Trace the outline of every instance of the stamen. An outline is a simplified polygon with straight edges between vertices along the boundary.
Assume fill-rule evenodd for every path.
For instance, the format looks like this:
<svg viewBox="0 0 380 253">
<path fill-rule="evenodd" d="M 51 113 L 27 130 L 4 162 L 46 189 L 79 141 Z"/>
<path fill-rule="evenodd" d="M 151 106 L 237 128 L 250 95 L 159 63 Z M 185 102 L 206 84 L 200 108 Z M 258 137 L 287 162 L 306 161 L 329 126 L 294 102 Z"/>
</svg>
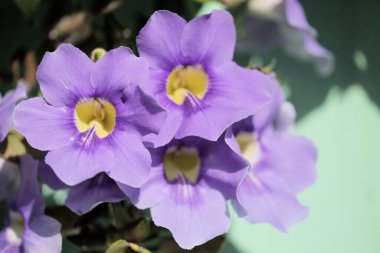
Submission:
<svg viewBox="0 0 380 253">
<path fill-rule="evenodd" d="M 199 99 L 203 99 L 207 92 L 208 88 L 208 77 L 207 75 L 200 66 L 179 66 L 172 71 L 169 76 L 167 80 L 167 87 L 166 85 L 167 96 L 175 103 L 179 105 L 183 104 L 189 93 L 195 96 Z"/>
</svg>

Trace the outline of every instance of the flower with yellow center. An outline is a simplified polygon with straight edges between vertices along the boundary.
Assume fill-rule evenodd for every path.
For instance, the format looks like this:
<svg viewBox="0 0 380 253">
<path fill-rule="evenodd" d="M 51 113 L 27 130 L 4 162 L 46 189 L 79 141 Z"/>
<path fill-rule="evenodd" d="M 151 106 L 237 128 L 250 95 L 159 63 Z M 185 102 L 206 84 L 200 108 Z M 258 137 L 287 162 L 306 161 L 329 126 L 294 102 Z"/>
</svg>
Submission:
<svg viewBox="0 0 380 253">
<path fill-rule="evenodd" d="M 144 184 L 151 170 L 151 155 L 144 145 L 143 140 L 146 136 L 158 134 L 166 116 L 165 110 L 159 106 L 153 98 L 147 95 L 141 87 L 143 83 L 149 82 L 149 67 L 143 59 L 136 57 L 130 49 L 125 47 L 120 47 L 104 53 L 104 50 L 96 50 L 94 57 L 95 62 L 77 48 L 68 44 L 62 44 L 54 52 L 46 53 L 39 67 L 37 74 L 43 97 L 29 99 L 18 104 L 14 114 L 14 124 L 16 129 L 24 135 L 30 145 L 37 149 L 47 151 L 44 161 L 51 167 L 55 174 L 62 182 L 71 187 L 86 182 L 103 173 L 113 180 L 131 187 L 138 188 Z M 92 199 L 85 203 L 96 202 Z M 81 210 L 88 208 L 81 205 Z"/>
<path fill-rule="evenodd" d="M 199 99 L 203 99 L 208 89 L 208 76 L 203 70 L 201 66 L 179 66 L 172 71 L 169 76 L 167 80 L 166 91 L 168 97 L 175 103 L 179 105 L 183 104 L 185 100 L 188 95 L 193 95 Z"/>
<path fill-rule="evenodd" d="M 75 120 L 76 126 L 79 132 L 83 133 L 93 128 L 96 135 L 100 138 L 104 138 L 113 132 L 115 126 L 116 120 L 116 110 L 114 106 L 109 102 L 103 99 L 95 98 L 78 102 L 75 108 Z"/>
<path fill-rule="evenodd" d="M 206 15 L 199 16 L 188 22 L 176 14 L 168 11 L 158 11 L 154 13 L 145 26 L 141 29 L 136 42 L 139 54 L 149 65 L 149 71 L 150 81 L 142 83 L 142 87 L 166 109 L 167 116 L 158 136 L 150 135 L 148 140 L 155 147 L 162 147 L 174 139 L 181 139 L 192 136 L 200 137 L 207 140 L 216 141 L 229 126 L 256 113 L 266 103 L 270 100 L 266 88 L 267 76 L 255 70 L 248 70 L 233 62 L 234 51 L 237 37 L 233 16 L 227 11 L 219 10 Z"/>
<path fill-rule="evenodd" d="M 210 141 L 194 136 L 181 139 L 175 139 L 166 146 L 150 149 L 153 160 L 153 168 L 146 183 L 138 191 L 138 195 L 132 192 L 131 202 L 141 209 L 150 208 L 152 217 L 157 226 L 168 228 L 177 242 L 182 248 L 189 249 L 220 234 L 226 233 L 230 226 L 230 218 L 228 214 L 227 201 L 235 196 L 237 188 L 247 170 L 247 162 L 230 144 L 234 140 L 232 135 L 227 134 L 216 141 Z M 118 185 L 127 195 L 131 192 L 131 188 Z"/>
</svg>

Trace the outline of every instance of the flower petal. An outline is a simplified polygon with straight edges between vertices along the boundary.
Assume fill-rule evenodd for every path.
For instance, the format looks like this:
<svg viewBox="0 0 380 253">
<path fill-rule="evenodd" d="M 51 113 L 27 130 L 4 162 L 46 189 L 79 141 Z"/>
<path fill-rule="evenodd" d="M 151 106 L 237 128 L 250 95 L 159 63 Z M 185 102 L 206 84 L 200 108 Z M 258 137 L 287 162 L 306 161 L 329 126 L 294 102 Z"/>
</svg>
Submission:
<svg viewBox="0 0 380 253">
<path fill-rule="evenodd" d="M 225 135 L 225 141 L 230 148 L 235 152 L 239 154 L 240 154 L 240 147 L 234 135 L 233 131 L 233 127 L 230 127 L 226 130 Z"/>
<path fill-rule="evenodd" d="M 42 182 L 46 184 L 51 188 L 54 190 L 58 190 L 68 188 L 69 186 L 64 183 L 59 179 L 50 166 L 45 163 L 45 159 L 46 155 L 39 161 L 38 174 L 38 176 L 41 178 Z"/>
<path fill-rule="evenodd" d="M 121 92 L 132 85 L 139 85 L 148 82 L 148 65 L 143 59 L 136 57 L 130 49 L 126 47 L 120 47 L 109 51 L 95 63 L 95 65 L 91 74 L 91 83 L 95 90 L 95 96 L 106 98 L 115 93 L 116 92 Z"/>
<path fill-rule="evenodd" d="M 304 9 L 298 0 L 285 0 L 284 2 L 283 0 L 285 14 L 286 19 L 290 26 L 297 27 L 301 29 L 308 30 L 310 30 L 312 34 L 316 34 L 316 31 L 312 28 L 307 20 Z"/>
<path fill-rule="evenodd" d="M 171 188 L 166 179 L 164 173 L 164 169 L 162 163 L 163 149 L 160 148 L 156 149 L 152 149 L 151 152 L 153 161 L 151 170 L 148 181 L 143 184 L 137 192 L 138 193 L 132 191 L 128 188 L 119 185 L 120 188 L 129 196 L 131 200 L 138 208 L 143 209 L 150 208 L 156 205 L 160 202 L 165 198 L 169 196 Z"/>
<path fill-rule="evenodd" d="M 117 116 L 117 120 L 120 129 L 129 133 L 135 133 L 139 136 L 144 136 L 152 133 L 154 134 L 158 134 L 165 120 L 166 116 L 166 111 L 161 107 L 157 103 L 157 102 L 147 95 L 138 87 L 130 87 L 123 92 L 126 98 L 125 103 L 121 103 L 119 107 L 124 107 Z"/>
<path fill-rule="evenodd" d="M 74 212 L 80 215 L 88 212 L 98 205 L 105 202 L 118 202 L 126 199 L 127 198 L 124 193 L 120 190 L 115 181 L 108 177 L 106 174 L 102 173 L 103 174 L 99 174 L 93 178 L 85 181 L 75 186 L 71 187 L 67 198 L 65 204 L 68 207 Z"/>
<path fill-rule="evenodd" d="M 45 162 L 51 167 L 58 178 L 65 184 L 71 186 L 76 185 L 88 179 L 92 178 L 100 172 L 107 172 L 112 168 L 113 148 L 104 142 L 93 143 L 89 146 L 86 146 L 77 142 L 77 143 L 52 151 L 48 152 L 45 158 Z"/>
<path fill-rule="evenodd" d="M 18 185 L 19 173 L 18 166 L 14 163 L 8 161 L 0 157 L 0 200 L 3 200 L 9 198 L 9 196 L 13 195 L 17 189 Z"/>
<path fill-rule="evenodd" d="M 119 132 L 110 136 L 112 140 L 110 142 L 113 148 L 113 165 L 110 170 L 109 175 L 114 180 L 132 187 L 139 187 L 148 180 L 148 178 L 151 168 L 151 158 L 150 154 L 146 148 L 142 143 L 141 139 L 133 135 L 128 134 L 124 132 Z"/>
<path fill-rule="evenodd" d="M 247 215 L 244 218 L 253 223 L 269 223 L 285 233 L 293 225 L 305 219 L 308 215 L 308 209 L 300 204 L 299 203 L 296 198 L 284 185 L 282 181 L 270 172 L 260 175 L 253 175 L 250 173 L 246 176 L 237 191 L 238 202 L 233 202 L 237 211 L 244 209 Z M 243 207 L 236 206 L 240 204 Z"/>
<path fill-rule="evenodd" d="M 16 106 L 13 118 L 16 129 L 22 133 L 27 139 L 29 144 L 35 148 L 45 151 L 48 150 L 54 150 L 64 146 L 73 141 L 77 134 L 74 123 L 72 111 L 67 107 L 55 107 L 50 105 L 42 98 L 33 98 L 22 102 Z"/>
<path fill-rule="evenodd" d="M 15 90 L 8 92 L 2 99 L 0 96 L 0 114 L 2 118 L 1 117 L 0 128 L 0 142 L 2 142 L 5 138 L 12 127 L 13 125 L 12 115 L 17 102 L 23 98 L 26 98 L 26 87 L 22 84 L 18 84 L 17 88 Z"/>
<path fill-rule="evenodd" d="M 266 104 L 270 99 L 267 90 L 267 84 L 270 80 L 266 75 L 255 70 L 248 70 L 240 67 L 234 63 L 227 63 L 220 68 L 213 75 L 213 79 L 211 84 L 212 90 L 200 101 L 200 105 L 195 108 L 184 117 L 180 128 L 175 137 L 179 139 L 187 136 L 194 135 L 210 140 L 216 141 L 223 132 L 231 125 L 236 122 L 254 114 Z"/>
<path fill-rule="evenodd" d="M 168 110 L 167 113 L 165 121 L 162 125 L 160 131 L 158 135 L 152 134 L 146 135 L 148 136 L 144 137 L 144 142 L 146 142 L 150 144 L 148 145 L 155 147 L 159 147 L 167 144 L 173 139 L 177 132 L 182 122 L 183 117 L 181 112 L 178 110 Z"/>
<path fill-rule="evenodd" d="M 189 249 L 202 244 L 218 236 L 227 232 L 230 226 L 230 219 L 228 213 L 226 202 L 222 194 L 218 191 L 203 185 L 192 186 L 188 184 L 175 184 L 171 186 L 170 194 L 157 205 L 151 208 L 152 217 L 155 224 L 169 229 L 177 243 L 184 249 Z"/>
<path fill-rule="evenodd" d="M 220 11 L 215 11 L 208 15 L 204 15 L 193 19 L 185 26 L 181 41 L 181 49 L 184 56 L 193 64 L 202 63 L 206 66 L 218 66 L 224 63 L 232 60 L 236 41 L 236 32 L 232 15 L 226 11 L 218 10 Z"/>
<path fill-rule="evenodd" d="M 17 235 L 13 229 L 9 228 L 5 228 L 4 230 L 0 231 L 0 248 L 2 253 L 20 253 L 21 248 L 20 250 L 21 241 L 17 236 Z"/>
<path fill-rule="evenodd" d="M 61 252 L 62 246 L 62 237 L 60 234 L 60 225 L 56 220 L 44 215 L 45 204 L 39 186 L 37 179 L 37 174 L 38 162 L 28 155 L 23 155 L 20 160 L 21 182 L 20 180 L 19 188 L 16 193 L 12 198 L 11 203 L 11 209 L 20 213 L 24 220 L 25 225 L 25 229 L 22 236 L 22 252 L 28 253 L 43 252 L 48 252 L 57 253 Z"/>
<path fill-rule="evenodd" d="M 300 30 L 297 28 L 286 26 L 281 26 L 281 34 L 283 34 L 285 42 L 287 43 L 283 43 L 284 48 L 287 53 L 303 61 L 309 62 L 313 63 L 316 70 L 322 76 L 326 76 L 330 75 L 333 71 L 335 66 L 335 60 L 333 54 L 325 48 L 320 45 L 314 35 L 309 31 Z"/>
<path fill-rule="evenodd" d="M 181 64 L 181 59 L 182 57 L 180 47 L 180 43 L 183 30 L 186 24 L 185 20 L 176 14 L 165 10 L 161 10 L 155 12 L 150 18 L 146 25 L 142 28 L 137 38 L 137 45 L 140 56 L 147 60 L 151 68 L 159 68 L 171 70 L 176 66 Z"/>
<path fill-rule="evenodd" d="M 333 54 L 323 47 L 317 42 L 317 33 L 313 27 L 311 27 L 307 20 L 303 6 L 296 0 L 288 0 L 284 1 L 285 21 L 286 23 L 280 26 L 280 33 L 285 37 L 284 49 L 290 54 L 300 59 L 314 63 L 315 69 L 323 76 L 329 76 L 333 70 L 335 62 Z"/>
<path fill-rule="evenodd" d="M 316 181 L 316 167 L 317 151 L 313 143 L 306 138 L 274 131 L 272 129 L 268 129 L 261 137 L 262 156 L 262 160 L 255 168 L 257 172 L 267 171 L 271 171 L 281 178 L 294 193 L 297 193 L 304 190 Z"/>
<path fill-rule="evenodd" d="M 43 197 L 40 191 L 40 187 L 37 180 L 38 161 L 34 160 L 30 155 L 23 155 L 20 159 L 20 180 L 19 187 L 14 195 L 11 200 L 11 208 L 15 211 L 19 211 L 27 224 L 33 216 L 43 214 L 45 206 L 44 202 Z"/>
<path fill-rule="evenodd" d="M 296 117 L 296 111 L 293 104 L 289 101 L 285 101 L 280 107 L 277 114 L 274 124 L 274 128 L 278 131 L 286 132 L 290 132 L 294 125 Z"/>
<path fill-rule="evenodd" d="M 41 216 L 34 218 L 26 227 L 24 232 L 22 236 L 22 242 L 23 252 L 28 253 L 43 252 L 56 253 L 60 253 L 62 250 L 62 237 L 60 231 L 61 225 L 55 220 L 45 215 L 41 215 Z"/>
<path fill-rule="evenodd" d="M 126 194 L 134 205 L 140 209 L 145 209 L 150 208 L 156 205 L 162 201 L 169 193 L 170 189 L 167 182 L 164 177 L 162 171 L 155 168 L 153 168 L 150 176 L 148 182 L 144 183 L 139 189 L 133 188 L 126 185 L 118 184 L 120 189 Z"/>
<path fill-rule="evenodd" d="M 206 150 L 207 154 L 201 154 L 204 158 L 202 162 L 202 166 L 205 170 L 205 179 L 207 183 L 215 189 L 218 189 L 227 199 L 231 199 L 235 197 L 237 188 L 240 182 L 241 182 L 249 167 L 249 165 L 245 159 L 228 145 L 226 143 L 223 135 L 219 141 L 213 145 L 209 146 Z M 227 139 L 232 136 L 226 136 Z"/>
<path fill-rule="evenodd" d="M 51 104 L 57 106 L 70 105 L 75 104 L 79 98 L 87 97 L 92 95 L 93 89 L 90 83 L 90 75 L 94 64 L 89 57 L 77 48 L 69 44 L 62 44 L 53 52 L 47 52 L 41 62 L 36 75 L 44 98 Z"/>
<path fill-rule="evenodd" d="M 253 120 L 255 132 L 260 132 L 273 124 L 281 106 L 285 100 L 285 95 L 279 82 L 275 76 L 269 75 L 267 85 L 269 94 L 270 94 L 272 99 L 259 111 L 255 114 Z"/>
</svg>

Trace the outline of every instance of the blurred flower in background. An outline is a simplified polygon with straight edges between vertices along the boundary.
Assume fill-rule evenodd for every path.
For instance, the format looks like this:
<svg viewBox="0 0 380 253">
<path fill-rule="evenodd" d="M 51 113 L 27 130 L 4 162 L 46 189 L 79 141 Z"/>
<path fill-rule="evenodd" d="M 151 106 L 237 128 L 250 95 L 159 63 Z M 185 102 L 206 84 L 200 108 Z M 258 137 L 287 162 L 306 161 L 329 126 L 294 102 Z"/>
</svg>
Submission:
<svg viewBox="0 0 380 253">
<path fill-rule="evenodd" d="M 240 31 L 237 48 L 240 52 L 257 53 L 261 54 L 275 49 L 279 47 L 283 49 L 290 55 L 300 60 L 312 63 L 319 74 L 323 76 L 327 76 L 331 74 L 334 69 L 334 55 L 317 42 L 317 31 L 311 26 L 307 20 L 304 9 L 298 0 L 248 0 L 245 13 L 240 20 L 242 28 Z M 230 7 L 232 7 L 247 2 L 243 0 L 220 0 Z"/>
<path fill-rule="evenodd" d="M 25 84 L 21 81 L 20 81 L 16 89 L 7 93 L 2 98 L 0 93 L 0 114 L 2 118 L 0 122 L 0 141 L 3 141 L 12 127 L 13 125 L 12 114 L 17 102 L 18 102 L 22 99 L 26 98 L 26 90 L 27 88 Z"/>
<path fill-rule="evenodd" d="M 40 191 L 40 187 L 37 180 L 37 170 L 38 162 L 28 155 L 20 157 L 20 170 L 8 166 L 0 168 L 0 177 L 2 182 L 3 177 L 10 178 L 5 174 L 14 174 L 13 179 L 16 182 L 8 182 L 8 184 L 18 185 L 1 197 L 5 197 L 8 201 L 8 211 L 6 216 L 5 227 L 0 232 L 0 251 L 6 253 L 32 253 L 39 252 L 60 253 L 62 249 L 62 237 L 60 233 L 60 224 L 55 220 L 45 215 L 44 212 L 45 206 L 43 197 Z"/>
</svg>

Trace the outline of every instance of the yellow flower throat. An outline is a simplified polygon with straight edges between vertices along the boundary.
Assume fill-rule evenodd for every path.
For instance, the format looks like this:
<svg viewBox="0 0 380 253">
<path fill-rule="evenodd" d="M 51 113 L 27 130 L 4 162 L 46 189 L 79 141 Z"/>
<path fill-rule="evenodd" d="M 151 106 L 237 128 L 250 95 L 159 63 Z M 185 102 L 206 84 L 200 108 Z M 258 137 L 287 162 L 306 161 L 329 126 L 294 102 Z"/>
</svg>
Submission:
<svg viewBox="0 0 380 253">
<path fill-rule="evenodd" d="M 200 66 L 179 66 L 174 69 L 170 74 L 167 80 L 166 91 L 169 98 L 175 103 L 179 105 L 183 104 L 186 98 L 190 93 L 199 99 L 203 99 L 206 94 L 208 87 L 208 77 L 207 75 Z"/>
<path fill-rule="evenodd" d="M 259 160 L 260 154 L 260 148 L 257 140 L 253 134 L 252 133 L 248 133 L 242 132 L 243 133 L 239 133 L 236 137 L 236 139 L 239 145 L 242 156 L 248 161 L 251 166 L 255 164 Z"/>
<path fill-rule="evenodd" d="M 169 149 L 166 153 L 163 161 L 164 165 L 165 175 L 168 181 L 174 181 L 183 175 L 188 181 L 195 184 L 197 182 L 199 175 L 201 161 L 197 152 L 191 149 L 182 147 L 182 148 Z"/>
<path fill-rule="evenodd" d="M 116 122 L 116 110 L 114 106 L 109 102 L 103 99 L 95 98 L 90 99 L 78 102 L 75 108 L 75 120 L 76 126 L 79 132 L 83 133 L 93 128 L 96 135 L 100 138 L 104 138 L 113 132 Z"/>
</svg>

